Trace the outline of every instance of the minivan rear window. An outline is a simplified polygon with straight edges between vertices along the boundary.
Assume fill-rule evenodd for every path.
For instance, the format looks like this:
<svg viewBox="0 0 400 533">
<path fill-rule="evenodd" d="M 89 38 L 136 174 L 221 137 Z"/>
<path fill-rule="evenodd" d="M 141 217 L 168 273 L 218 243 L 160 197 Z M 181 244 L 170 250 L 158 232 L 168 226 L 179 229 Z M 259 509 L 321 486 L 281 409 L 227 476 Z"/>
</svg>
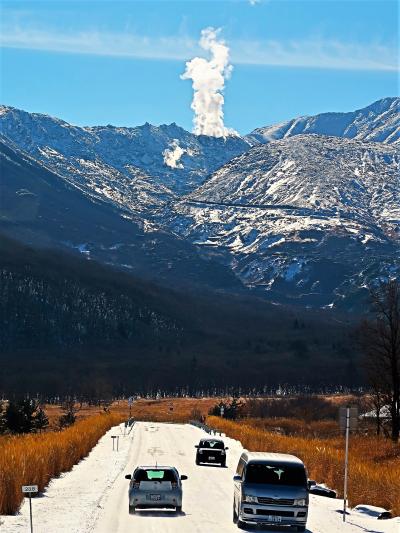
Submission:
<svg viewBox="0 0 400 533">
<path fill-rule="evenodd" d="M 304 467 L 300 465 L 257 463 L 249 463 L 246 468 L 245 481 L 249 483 L 260 484 L 282 485 L 299 486 L 305 486 L 307 483 L 306 475 Z"/>
</svg>

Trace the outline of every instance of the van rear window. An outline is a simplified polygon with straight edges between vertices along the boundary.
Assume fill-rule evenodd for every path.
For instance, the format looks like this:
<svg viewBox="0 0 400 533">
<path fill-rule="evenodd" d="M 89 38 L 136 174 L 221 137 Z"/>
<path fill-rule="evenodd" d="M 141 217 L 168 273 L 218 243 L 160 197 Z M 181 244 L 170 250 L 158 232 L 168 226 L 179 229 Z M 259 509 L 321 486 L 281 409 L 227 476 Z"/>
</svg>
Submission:
<svg viewBox="0 0 400 533">
<path fill-rule="evenodd" d="M 249 483 L 260 484 L 282 485 L 299 486 L 306 486 L 307 480 L 304 467 L 300 465 L 274 464 L 255 463 L 249 463 L 246 468 L 245 481 Z"/>
</svg>

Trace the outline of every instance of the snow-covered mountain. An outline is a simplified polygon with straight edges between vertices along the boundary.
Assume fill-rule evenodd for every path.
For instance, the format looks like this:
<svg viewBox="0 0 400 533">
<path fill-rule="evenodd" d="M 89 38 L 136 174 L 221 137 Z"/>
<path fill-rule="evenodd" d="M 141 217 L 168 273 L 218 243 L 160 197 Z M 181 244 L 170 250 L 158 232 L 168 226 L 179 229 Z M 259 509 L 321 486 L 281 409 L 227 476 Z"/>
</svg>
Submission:
<svg viewBox="0 0 400 533">
<path fill-rule="evenodd" d="M 142 126 L 127 128 L 110 126 L 87 127 L 81 128 L 47 115 L 31 113 L 5 106 L 0 106 L 0 131 L 22 149 L 60 174 L 75 179 L 90 174 L 103 177 L 106 182 L 114 177 L 108 174 L 116 171 L 132 182 L 138 176 L 179 193 L 188 192 L 201 183 L 207 176 L 226 162 L 247 150 L 251 146 L 251 142 L 238 136 L 219 138 L 193 135 L 175 124 L 154 126 L 147 123 Z"/>
<path fill-rule="evenodd" d="M 145 210 L 139 213 L 129 207 L 129 200 L 124 207 L 121 202 L 112 199 L 114 195 L 92 195 L 82 186 L 76 186 L 18 149 L 6 139 L 0 137 L 0 232 L 10 237 L 38 247 L 64 249 L 107 264 L 122 268 L 142 278 L 149 279 L 168 286 L 182 286 L 194 288 L 207 286 L 216 289 L 240 290 L 240 283 L 228 267 L 203 257 L 199 250 L 189 241 L 171 233 L 150 220 Z"/>
<path fill-rule="evenodd" d="M 232 160 L 217 171 L 200 187 L 187 197 L 192 200 L 209 201 L 229 205 L 264 206 L 303 209 L 309 212 L 320 213 L 326 216 L 361 220 L 380 227 L 393 225 L 393 231 L 400 221 L 399 188 L 399 148 L 379 143 L 370 143 L 317 135 L 299 135 L 292 139 L 286 139 L 255 147 L 246 153 Z"/>
<path fill-rule="evenodd" d="M 400 99 L 386 98 L 362 110 L 351 113 L 328 113 L 258 130 L 246 137 L 232 136 L 224 139 L 193 135 L 174 124 L 131 128 L 107 126 L 80 128 L 46 115 L 32 114 L 5 106 L 0 107 L 0 127 L 4 145 L 18 158 L 29 158 L 29 165 L 35 164 L 35 176 L 49 172 L 58 178 L 46 179 L 46 188 L 62 181 L 82 199 L 82 205 L 105 205 L 91 217 L 92 238 L 82 223 L 73 232 L 74 247 L 85 242 L 84 252 L 99 259 L 157 277 L 169 280 L 168 269 L 177 268 L 180 276 L 193 280 L 193 273 L 200 270 L 202 283 L 233 287 L 232 274 L 245 286 L 278 302 L 297 302 L 303 305 L 343 305 L 350 308 L 370 281 L 399 271 L 399 228 L 400 214 L 399 149 Z M 54 201 L 47 222 L 57 220 L 58 232 L 50 240 L 70 241 L 71 218 L 60 217 Z M 134 244 L 129 238 L 129 227 L 123 226 L 123 240 L 117 236 L 121 223 L 110 223 L 112 216 L 134 223 Z M 112 231 L 104 234 L 93 229 L 101 226 L 101 213 L 105 208 Z M 41 220 L 40 235 L 46 233 L 46 220 Z M 190 261 L 199 262 L 199 267 L 188 268 Z M 11 234 L 15 237 L 22 228 L 14 228 Z M 37 220 L 28 231 L 35 232 Z M 29 182 L 19 189 L 30 189 Z M 142 266 L 136 269 L 135 260 Z"/>
<path fill-rule="evenodd" d="M 321 114 L 313 116 L 304 116 L 277 124 L 256 129 L 246 137 L 252 144 L 268 142 L 301 134 L 315 134 L 351 138 L 361 140 L 388 143 L 398 143 L 400 136 L 400 98 L 393 97 L 381 99 L 366 107 L 353 112 L 341 113 L 334 112 Z"/>
<path fill-rule="evenodd" d="M 400 151 L 396 146 L 314 135 L 301 135 L 259 146 L 236 158 L 217 171 L 199 188 L 178 203 L 176 228 L 204 249 L 225 251 L 225 259 L 244 284 L 253 288 L 266 289 L 279 301 L 297 301 L 307 305 L 337 305 L 345 298 L 377 277 L 400 272 L 399 240 L 400 232 Z"/>
</svg>

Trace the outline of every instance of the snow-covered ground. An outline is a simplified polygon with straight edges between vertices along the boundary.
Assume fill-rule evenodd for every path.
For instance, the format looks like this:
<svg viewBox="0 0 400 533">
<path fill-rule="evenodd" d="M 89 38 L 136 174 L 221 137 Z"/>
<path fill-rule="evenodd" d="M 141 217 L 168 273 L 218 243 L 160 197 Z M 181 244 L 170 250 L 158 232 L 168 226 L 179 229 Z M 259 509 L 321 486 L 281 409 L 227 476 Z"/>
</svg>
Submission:
<svg viewBox="0 0 400 533">
<path fill-rule="evenodd" d="M 72 471 L 53 481 L 44 495 L 33 500 L 34 533 L 124 533 L 137 532 L 170 533 L 178 531 L 182 533 L 223 533 L 239 531 L 232 521 L 232 497 L 233 489 L 232 478 L 242 447 L 238 441 L 226 438 L 226 443 L 229 447 L 227 469 L 195 465 L 195 445 L 204 434 L 202 430 L 188 425 L 152 423 L 137 423 L 130 435 L 124 437 L 122 426 L 111 429 L 100 441 L 87 458 L 74 467 Z M 156 463 L 176 466 L 181 474 L 189 475 L 184 484 L 183 512 L 180 516 L 172 512 L 141 512 L 129 516 L 127 492 L 129 482 L 123 477 L 139 464 Z M 315 496 L 311 496 L 308 529 L 308 533 L 400 533 L 400 519 L 379 521 L 370 513 L 352 510 L 347 518 L 347 523 L 343 525 L 341 513 L 342 501 Z M 18 515 L 11 517 L 1 517 L 0 531 L 10 533 L 29 532 L 29 507 L 26 501 Z M 118 452 L 113 452 L 111 435 L 120 435 Z"/>
</svg>

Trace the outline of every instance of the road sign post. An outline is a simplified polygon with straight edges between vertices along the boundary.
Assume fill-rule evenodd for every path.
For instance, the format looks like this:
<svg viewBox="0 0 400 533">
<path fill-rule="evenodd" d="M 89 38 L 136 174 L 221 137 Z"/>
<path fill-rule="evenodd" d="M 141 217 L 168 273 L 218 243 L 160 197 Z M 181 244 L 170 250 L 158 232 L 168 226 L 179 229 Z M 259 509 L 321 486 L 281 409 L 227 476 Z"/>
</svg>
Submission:
<svg viewBox="0 0 400 533">
<path fill-rule="evenodd" d="M 355 407 L 345 406 L 347 407 L 341 407 L 339 411 L 339 417 L 340 429 L 345 432 L 345 451 L 344 474 L 344 482 L 343 505 L 343 522 L 347 521 L 346 520 L 346 515 L 348 492 L 348 462 L 349 440 L 350 431 L 357 429 L 358 417 L 358 409 Z"/>
<path fill-rule="evenodd" d="M 115 449 L 118 453 L 119 449 L 119 436 L 114 436 L 116 435 L 112 436 L 111 435 L 113 446 L 113 451 L 115 451 Z M 115 442 L 116 439 L 116 444 Z"/>
<path fill-rule="evenodd" d="M 24 485 L 26 486 L 22 486 L 22 491 L 24 494 L 28 494 L 29 499 L 30 515 L 30 529 L 31 533 L 33 533 L 33 527 L 32 508 L 31 495 L 38 492 L 38 485 Z"/>
</svg>

